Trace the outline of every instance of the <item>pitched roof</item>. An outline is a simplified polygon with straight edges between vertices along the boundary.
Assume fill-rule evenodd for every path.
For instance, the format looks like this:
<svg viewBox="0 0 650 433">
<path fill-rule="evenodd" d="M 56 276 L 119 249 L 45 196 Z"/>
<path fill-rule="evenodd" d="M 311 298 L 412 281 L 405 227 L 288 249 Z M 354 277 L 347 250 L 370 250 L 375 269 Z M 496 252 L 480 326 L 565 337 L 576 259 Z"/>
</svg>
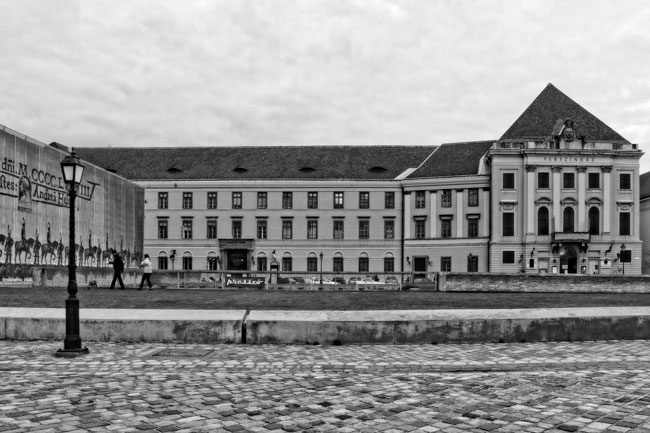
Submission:
<svg viewBox="0 0 650 433">
<path fill-rule="evenodd" d="M 446 143 L 437 148 L 433 153 L 418 169 L 408 176 L 409 179 L 416 178 L 423 178 L 443 176 L 454 176 L 478 174 L 481 159 L 494 143 L 494 139 L 490 141 L 485 141 L 454 143 Z"/>
<path fill-rule="evenodd" d="M 584 135 L 587 140 L 629 143 L 628 141 L 555 87 L 549 83 L 546 87 L 503 135 L 499 140 L 518 139 L 533 139 L 546 138 L 551 136 L 558 119 L 570 119 L 575 122 L 576 136 Z"/>
<path fill-rule="evenodd" d="M 137 148 L 74 148 L 80 158 L 131 180 L 198 180 L 304 179 L 319 180 L 346 179 L 385 180 L 394 179 L 407 169 L 418 167 L 436 147 L 434 146 L 285 146 L 281 147 L 201 147 Z"/>
</svg>

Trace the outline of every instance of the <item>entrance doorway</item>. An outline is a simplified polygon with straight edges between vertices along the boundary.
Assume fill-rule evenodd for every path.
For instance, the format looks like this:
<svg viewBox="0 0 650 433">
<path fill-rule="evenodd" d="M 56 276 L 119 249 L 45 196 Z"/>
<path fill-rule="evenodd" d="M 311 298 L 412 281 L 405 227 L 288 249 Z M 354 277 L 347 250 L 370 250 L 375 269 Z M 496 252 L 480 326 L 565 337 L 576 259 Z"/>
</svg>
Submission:
<svg viewBox="0 0 650 433">
<path fill-rule="evenodd" d="M 564 247 L 564 254 L 560 257 L 561 273 L 564 274 L 577 274 L 577 265 L 578 259 L 577 254 L 575 249 L 571 247 Z"/>
<path fill-rule="evenodd" d="M 233 271 L 247 271 L 247 249 L 228 249 L 227 252 L 227 266 L 226 270 Z"/>
<path fill-rule="evenodd" d="M 414 257 L 413 268 L 414 274 L 414 278 L 426 278 L 428 269 L 427 262 L 427 257 Z"/>
</svg>

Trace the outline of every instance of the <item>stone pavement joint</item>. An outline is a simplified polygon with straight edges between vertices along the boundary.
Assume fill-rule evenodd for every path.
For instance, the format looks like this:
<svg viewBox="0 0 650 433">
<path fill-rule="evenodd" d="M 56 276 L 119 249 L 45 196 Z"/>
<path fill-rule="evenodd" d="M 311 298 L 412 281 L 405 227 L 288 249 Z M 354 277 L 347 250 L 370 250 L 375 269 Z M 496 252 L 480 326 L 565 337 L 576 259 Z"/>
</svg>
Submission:
<svg viewBox="0 0 650 433">
<path fill-rule="evenodd" d="M 52 355 L 63 343 L 36 341 L 0 341 L 0 432 L 62 431 L 171 432 L 284 432 L 288 431 L 373 432 L 568 432 L 650 432 L 650 346 L 646 340 L 608 342 L 378 346 L 191 345 L 88 343 L 90 354 L 76 359 L 56 358 Z"/>
</svg>

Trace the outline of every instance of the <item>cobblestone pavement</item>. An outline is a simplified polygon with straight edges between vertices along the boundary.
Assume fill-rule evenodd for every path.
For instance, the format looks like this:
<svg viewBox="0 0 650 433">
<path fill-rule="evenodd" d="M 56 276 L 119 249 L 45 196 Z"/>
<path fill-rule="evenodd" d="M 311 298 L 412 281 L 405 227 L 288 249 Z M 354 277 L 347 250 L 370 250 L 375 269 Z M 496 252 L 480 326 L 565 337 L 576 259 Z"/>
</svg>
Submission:
<svg viewBox="0 0 650 433">
<path fill-rule="evenodd" d="M 648 341 L 404 346 L 283 346 L 127 344 L 87 343 L 91 354 L 71 360 L 51 356 L 63 343 L 0 341 L 0 432 L 80 432 L 84 431 L 141 432 L 284 432 L 301 431 L 362 432 L 488 432 L 492 431 L 509 432 L 650 432 L 650 345 Z"/>
</svg>

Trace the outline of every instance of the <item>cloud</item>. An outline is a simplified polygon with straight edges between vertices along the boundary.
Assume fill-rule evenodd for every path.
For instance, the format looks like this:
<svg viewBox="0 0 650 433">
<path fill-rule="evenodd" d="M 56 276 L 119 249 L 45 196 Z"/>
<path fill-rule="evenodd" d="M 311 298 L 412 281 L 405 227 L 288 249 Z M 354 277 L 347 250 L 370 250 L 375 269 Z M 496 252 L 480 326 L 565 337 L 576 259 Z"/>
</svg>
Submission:
<svg viewBox="0 0 650 433">
<path fill-rule="evenodd" d="M 434 144 L 445 142 L 499 138 L 549 81 L 631 141 L 649 147 L 650 64 L 646 59 L 650 41 L 645 25 L 650 19 L 649 10 L 642 1 L 520 1 L 484 2 L 475 0 L 443 1 L 320 1 L 288 0 L 200 1 L 144 0 L 122 1 L 29 0 L 0 4 L 0 12 L 5 19 L 0 30 L 0 88 L 5 102 L 0 109 L 0 123 L 44 141 L 57 141 L 72 145 L 180 146 L 185 145 Z"/>
</svg>

